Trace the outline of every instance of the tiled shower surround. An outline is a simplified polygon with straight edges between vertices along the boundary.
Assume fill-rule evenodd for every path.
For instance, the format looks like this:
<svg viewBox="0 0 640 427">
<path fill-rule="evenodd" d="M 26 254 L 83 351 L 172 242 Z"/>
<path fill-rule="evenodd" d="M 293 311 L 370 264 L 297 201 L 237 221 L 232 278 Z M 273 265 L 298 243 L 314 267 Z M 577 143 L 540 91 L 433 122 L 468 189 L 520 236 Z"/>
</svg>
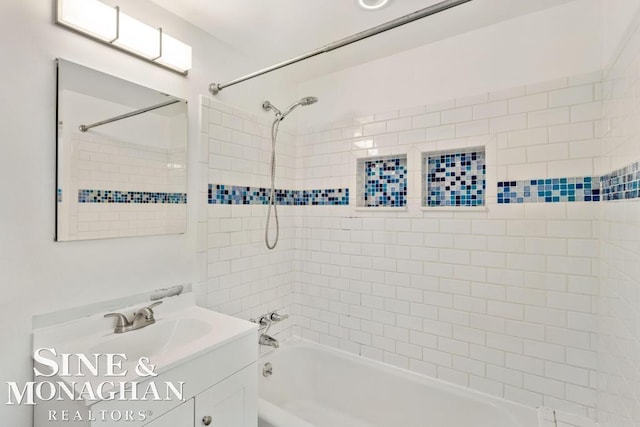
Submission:
<svg viewBox="0 0 640 427">
<path fill-rule="evenodd" d="M 302 270 L 294 294 L 295 334 L 401 367 L 534 406 L 543 406 L 594 418 L 596 397 L 598 211 L 594 202 L 498 204 L 498 182 L 595 176 L 594 160 L 600 152 L 601 72 L 551 81 L 334 123 L 302 133 L 298 142 L 299 173 L 304 186 L 353 186 L 357 159 L 407 154 L 408 166 L 407 209 L 400 211 L 331 207 L 322 208 L 301 207 L 301 226 L 298 251 Z M 459 207 L 423 207 L 421 164 L 423 153 L 460 152 L 478 147 L 485 148 L 486 180 L 485 206 Z"/>
<path fill-rule="evenodd" d="M 270 128 L 272 116 L 265 114 L 259 118 L 203 97 L 200 105 L 201 176 L 199 201 L 198 244 L 200 275 L 204 283 L 206 305 L 215 310 L 247 319 L 251 319 L 276 310 L 290 314 L 297 269 L 295 251 L 299 220 L 295 215 L 300 207 L 286 203 L 278 205 L 280 233 L 277 249 L 269 252 L 265 247 L 264 236 L 270 180 Z M 283 122 L 279 132 L 276 188 L 281 189 L 296 189 L 294 137 L 288 132 L 288 122 Z M 293 317 L 273 326 L 269 333 L 282 341 L 291 336 Z"/>
<path fill-rule="evenodd" d="M 629 200 L 628 209 L 618 212 L 616 203 L 586 199 L 588 190 L 600 189 L 600 177 L 629 165 L 602 161 L 602 72 L 597 72 L 437 103 L 350 119 L 301 132 L 296 138 L 286 132 L 278 143 L 279 165 L 277 187 L 294 190 L 350 188 L 352 195 L 349 205 L 280 205 L 282 231 L 278 249 L 268 252 L 264 245 L 265 204 L 208 204 L 209 185 L 268 188 L 269 117 L 253 117 L 203 97 L 201 132 L 203 171 L 199 201 L 203 206 L 199 227 L 200 260 L 208 307 L 249 319 L 275 309 L 293 314 L 276 335 L 283 340 L 292 334 L 397 366 L 533 406 L 543 406 L 595 419 L 598 383 L 598 295 L 600 271 L 610 282 L 611 321 L 618 326 L 638 313 L 626 305 L 638 294 L 638 263 L 622 262 L 639 259 L 634 245 L 618 245 L 617 238 L 628 232 L 632 242 L 638 242 L 638 203 Z M 459 207 L 423 207 L 423 153 L 485 148 L 486 178 L 485 206 Z M 407 205 L 401 208 L 359 207 L 355 196 L 359 160 L 407 156 Z M 610 405 L 634 408 L 630 396 L 638 388 L 623 381 L 619 370 L 638 366 L 629 346 L 632 330 L 627 332 L 601 351 L 610 362 L 607 375 L 599 375 L 609 386 L 601 398 Z M 525 184 L 545 189 L 544 200 L 498 203 L 505 182 L 524 193 Z M 600 235 L 611 250 L 601 263 Z M 601 210 L 618 219 L 601 227 Z M 546 200 L 546 185 L 551 185 L 551 200 Z M 617 159 L 634 160 L 625 151 Z"/>
<path fill-rule="evenodd" d="M 601 242 L 599 271 L 601 278 L 599 306 L 600 320 L 598 371 L 599 375 L 597 404 L 601 427 L 640 426 L 640 247 L 640 201 L 637 197 L 638 179 L 638 163 L 628 164 L 640 158 L 640 14 L 632 22 L 614 61 L 604 74 L 603 151 L 601 170 L 596 171 L 603 176 L 603 197 L 606 201 L 600 205 L 600 234 Z"/>
</svg>

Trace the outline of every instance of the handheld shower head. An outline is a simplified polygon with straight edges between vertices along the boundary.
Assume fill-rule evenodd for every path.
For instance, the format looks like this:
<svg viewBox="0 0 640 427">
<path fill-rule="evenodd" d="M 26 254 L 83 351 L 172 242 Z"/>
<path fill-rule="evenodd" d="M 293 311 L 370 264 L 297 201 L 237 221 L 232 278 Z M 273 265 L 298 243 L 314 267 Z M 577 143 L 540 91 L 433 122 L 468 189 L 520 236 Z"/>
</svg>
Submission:
<svg viewBox="0 0 640 427">
<path fill-rule="evenodd" d="M 265 111 L 274 111 L 277 119 L 281 121 L 292 111 L 296 108 L 300 106 L 307 106 L 316 103 L 319 98 L 310 96 L 302 98 L 289 106 L 282 112 L 271 103 L 268 100 L 263 102 L 262 107 Z"/>
<path fill-rule="evenodd" d="M 310 97 L 305 97 L 303 98 L 299 101 L 302 106 L 305 106 L 313 104 L 319 101 L 317 97 L 309 96 Z"/>
<path fill-rule="evenodd" d="M 311 105 L 317 102 L 319 98 L 310 96 L 311 97 L 305 97 L 299 100 L 292 104 L 288 107 L 287 108 L 283 114 L 283 118 L 296 108 L 300 106 L 306 106 Z"/>
<path fill-rule="evenodd" d="M 268 249 L 274 249 L 277 244 L 279 236 L 279 221 L 276 202 L 275 182 L 276 162 L 276 143 L 279 125 L 289 113 L 299 106 L 305 106 L 313 104 L 318 101 L 318 97 L 305 97 L 290 105 L 283 113 L 274 106 L 268 101 L 263 101 L 262 108 L 266 111 L 275 111 L 275 118 L 271 127 L 271 183 L 269 200 L 265 230 L 265 243 Z M 272 209 L 275 217 L 275 239 L 272 244 L 270 241 L 269 233 Z"/>
</svg>

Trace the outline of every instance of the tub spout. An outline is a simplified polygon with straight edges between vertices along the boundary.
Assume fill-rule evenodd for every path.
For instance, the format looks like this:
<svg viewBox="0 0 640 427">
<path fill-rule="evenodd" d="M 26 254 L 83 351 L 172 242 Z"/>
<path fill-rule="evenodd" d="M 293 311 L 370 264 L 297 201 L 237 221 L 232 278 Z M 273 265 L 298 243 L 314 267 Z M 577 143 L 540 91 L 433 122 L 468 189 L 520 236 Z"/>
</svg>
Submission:
<svg viewBox="0 0 640 427">
<path fill-rule="evenodd" d="M 272 346 L 272 347 L 276 348 L 280 347 L 278 341 L 274 338 L 270 336 L 263 333 L 263 334 L 260 335 L 259 342 L 260 345 Z"/>
</svg>

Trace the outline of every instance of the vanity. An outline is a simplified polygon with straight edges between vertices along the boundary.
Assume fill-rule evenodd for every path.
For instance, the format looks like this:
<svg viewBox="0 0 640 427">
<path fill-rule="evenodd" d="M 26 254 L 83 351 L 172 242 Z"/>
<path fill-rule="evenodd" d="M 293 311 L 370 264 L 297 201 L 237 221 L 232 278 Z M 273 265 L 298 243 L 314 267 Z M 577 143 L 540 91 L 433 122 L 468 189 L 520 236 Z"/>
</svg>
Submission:
<svg viewBox="0 0 640 427">
<path fill-rule="evenodd" d="M 67 426 L 90 427 L 101 426 L 197 427 L 201 426 L 224 427 L 255 427 L 257 423 L 257 324 L 218 313 L 196 306 L 193 293 L 162 299 L 162 304 L 150 308 L 150 301 L 36 329 L 33 334 L 34 362 L 34 427 Z M 143 313 L 149 324 L 138 328 L 115 332 L 119 323 L 118 315 L 104 316 L 113 311 L 133 319 L 133 313 Z"/>
</svg>

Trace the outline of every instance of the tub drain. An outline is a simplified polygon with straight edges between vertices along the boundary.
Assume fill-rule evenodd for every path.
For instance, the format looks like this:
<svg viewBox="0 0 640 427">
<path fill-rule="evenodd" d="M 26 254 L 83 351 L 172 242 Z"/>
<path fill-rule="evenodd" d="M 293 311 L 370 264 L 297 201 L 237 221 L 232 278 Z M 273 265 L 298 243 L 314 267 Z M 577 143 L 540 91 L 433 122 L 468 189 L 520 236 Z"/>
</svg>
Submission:
<svg viewBox="0 0 640 427">
<path fill-rule="evenodd" d="M 264 364 L 263 369 L 263 375 L 264 377 L 268 377 L 272 375 L 273 373 L 273 369 L 271 363 L 268 363 L 268 362 Z"/>
</svg>

